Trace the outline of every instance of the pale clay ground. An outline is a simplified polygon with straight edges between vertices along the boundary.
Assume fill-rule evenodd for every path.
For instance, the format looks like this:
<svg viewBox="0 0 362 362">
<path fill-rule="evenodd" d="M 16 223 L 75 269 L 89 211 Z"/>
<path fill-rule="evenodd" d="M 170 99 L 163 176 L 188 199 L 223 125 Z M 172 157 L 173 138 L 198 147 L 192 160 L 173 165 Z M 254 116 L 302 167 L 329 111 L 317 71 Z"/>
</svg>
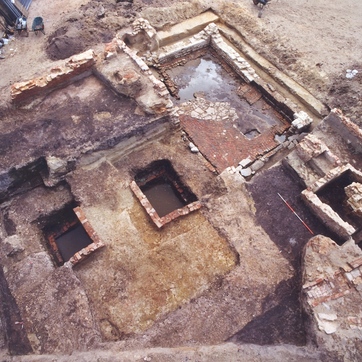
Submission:
<svg viewBox="0 0 362 362">
<path fill-rule="evenodd" d="M 257 20 L 265 30 L 280 38 L 280 45 L 285 49 L 298 51 L 298 57 L 303 57 L 303 61 L 312 66 L 317 66 L 322 75 L 333 76 L 343 73 L 362 58 L 362 17 L 362 2 L 354 0 L 331 1 L 313 0 L 272 0 L 265 10 L 262 18 Z M 39 74 L 44 67 L 48 68 L 50 63 L 44 51 L 46 37 L 41 34 L 37 36 L 31 33 L 28 38 L 18 38 L 10 43 L 5 49 L 6 59 L 0 60 L 1 68 L 0 86 L 6 86 L 17 81 L 25 80 L 31 78 L 33 74 Z M 43 16 L 47 36 L 62 25 L 61 20 L 69 13 L 76 11 L 82 5 L 86 4 L 89 0 L 75 0 L 51 1 L 33 0 L 29 13 L 30 25 L 34 16 Z M 243 6 L 246 12 L 257 18 L 257 10 L 251 0 L 234 0 L 230 3 Z M 164 5 L 174 3 L 176 1 L 164 1 Z M 217 6 L 218 1 L 212 1 L 210 5 Z M 202 1 L 208 5 L 207 0 Z"/>
</svg>

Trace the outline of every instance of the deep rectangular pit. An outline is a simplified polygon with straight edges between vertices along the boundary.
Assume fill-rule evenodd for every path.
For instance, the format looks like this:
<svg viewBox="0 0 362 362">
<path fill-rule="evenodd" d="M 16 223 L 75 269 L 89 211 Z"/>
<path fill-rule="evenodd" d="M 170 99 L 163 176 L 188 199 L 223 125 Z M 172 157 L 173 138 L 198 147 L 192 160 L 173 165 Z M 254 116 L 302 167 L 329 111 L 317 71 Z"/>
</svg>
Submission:
<svg viewBox="0 0 362 362">
<path fill-rule="evenodd" d="M 175 210 L 183 207 L 186 205 L 186 201 L 183 199 L 170 180 L 167 177 L 161 176 L 152 180 L 143 186 L 141 190 L 145 195 L 155 209 L 159 216 L 162 217 L 170 213 Z"/>
<path fill-rule="evenodd" d="M 49 217 L 47 224 L 43 230 L 45 236 L 47 247 L 55 262 L 59 266 L 63 265 L 66 262 L 70 261 L 72 265 L 76 264 L 88 256 L 94 251 L 104 246 L 104 245 L 99 239 L 80 207 L 67 206 L 64 209 Z"/>
<path fill-rule="evenodd" d="M 292 114 L 285 115 L 282 110 L 278 108 L 278 102 L 272 100 L 270 94 L 268 97 L 253 83 L 247 83 L 239 76 L 223 61 L 219 58 L 214 50 L 208 49 L 190 54 L 181 60 L 166 64 L 161 67 L 161 74 L 172 95 L 178 100 L 177 103 L 181 103 L 194 100 L 196 96 L 201 96 L 211 102 L 228 102 L 236 110 L 238 117 L 236 124 L 237 127 L 249 140 L 273 127 L 285 127 L 291 120 Z"/>
<path fill-rule="evenodd" d="M 159 227 L 182 215 L 185 215 L 201 207 L 197 198 L 187 186 L 182 183 L 179 177 L 168 160 L 160 160 L 152 162 L 148 167 L 136 173 L 135 181 L 131 183 L 131 188 L 155 223 Z"/>
<path fill-rule="evenodd" d="M 63 234 L 55 238 L 55 242 L 60 253 L 62 258 L 65 262 L 69 260 L 75 253 L 91 244 L 93 242 L 79 221 L 76 224 Z"/>
<path fill-rule="evenodd" d="M 184 55 L 179 59 L 174 59 L 157 66 L 160 76 L 164 81 L 170 93 L 175 99 L 179 106 L 179 113 L 182 128 L 206 159 L 220 172 L 231 166 L 237 166 L 240 161 L 247 158 L 254 160 L 279 146 L 280 142 L 275 136 L 281 137 L 289 129 L 292 115 L 292 111 L 286 111 L 286 107 L 280 103 L 255 82 L 248 82 L 232 68 L 216 50 L 210 47 L 206 48 Z"/>
<path fill-rule="evenodd" d="M 316 192 L 317 195 L 323 203 L 328 204 L 343 220 L 347 222 L 351 225 L 358 231 L 361 227 L 361 219 L 357 215 L 353 213 L 347 202 L 347 196 L 345 192 L 345 187 L 351 184 L 357 180 L 351 171 L 348 170 L 343 173 L 328 183 Z"/>
</svg>

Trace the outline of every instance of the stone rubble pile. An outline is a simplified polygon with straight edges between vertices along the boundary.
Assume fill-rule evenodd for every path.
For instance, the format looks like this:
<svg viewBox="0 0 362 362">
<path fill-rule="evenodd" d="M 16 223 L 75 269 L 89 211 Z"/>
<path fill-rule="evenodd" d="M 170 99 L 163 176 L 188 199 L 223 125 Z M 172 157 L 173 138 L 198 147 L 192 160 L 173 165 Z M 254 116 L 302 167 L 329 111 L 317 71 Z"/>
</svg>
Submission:
<svg viewBox="0 0 362 362">
<path fill-rule="evenodd" d="M 320 178 L 325 176 L 331 169 L 341 165 L 341 161 L 339 159 L 327 146 L 323 141 L 313 134 L 308 134 L 297 144 L 295 150 L 285 158 L 284 163 L 286 165 L 294 171 L 299 177 L 305 186 L 310 186 Z"/>
<path fill-rule="evenodd" d="M 137 103 L 143 112 L 150 114 L 159 114 L 171 112 L 173 104 L 170 99 L 170 95 L 164 83 L 157 79 L 143 59 L 137 55 L 137 50 L 129 48 L 124 41 L 119 38 L 123 37 L 119 34 L 112 42 L 106 45 L 103 55 L 103 60 L 98 63 L 95 71 L 97 76 L 117 93 L 134 98 Z"/>
<path fill-rule="evenodd" d="M 362 184 L 358 182 L 353 182 L 353 183 L 349 185 L 344 189 L 347 196 L 348 197 L 347 202 L 351 208 L 353 213 L 355 213 L 362 218 Z"/>
<path fill-rule="evenodd" d="M 313 122 L 313 120 L 306 112 L 302 111 L 295 113 L 293 115 L 294 120 L 292 122 L 292 126 L 295 130 L 295 132 L 302 132 L 308 129 Z"/>
<path fill-rule="evenodd" d="M 186 102 L 175 108 L 175 112 L 179 115 L 187 114 L 196 119 L 208 120 L 217 122 L 221 122 L 227 120 L 234 121 L 238 119 L 237 111 L 227 102 L 211 102 L 201 97 L 196 97 L 195 100 L 190 101 Z"/>
<path fill-rule="evenodd" d="M 321 235 L 312 238 L 305 246 L 303 262 L 303 285 L 302 302 L 306 311 L 312 316 L 312 329 L 316 336 L 317 345 L 337 354 L 344 361 L 357 361 L 362 352 L 362 347 L 360 343 L 362 332 L 362 306 L 361 302 L 362 292 L 362 250 L 351 240 L 339 247 L 333 240 Z"/>
</svg>

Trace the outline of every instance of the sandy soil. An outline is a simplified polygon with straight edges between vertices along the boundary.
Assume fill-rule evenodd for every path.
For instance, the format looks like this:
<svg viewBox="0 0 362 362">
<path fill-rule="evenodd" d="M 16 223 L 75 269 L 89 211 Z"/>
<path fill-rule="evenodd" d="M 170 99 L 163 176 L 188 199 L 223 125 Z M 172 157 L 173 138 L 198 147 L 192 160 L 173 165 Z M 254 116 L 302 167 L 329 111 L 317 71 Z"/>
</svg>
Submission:
<svg viewBox="0 0 362 362">
<path fill-rule="evenodd" d="M 67 0 L 61 2 L 61 9 L 58 1 L 49 1 L 33 0 L 28 17 L 30 28 L 34 17 L 39 16 L 43 17 L 46 35 L 30 33 L 28 37 L 16 35 L 1 51 L 6 58 L 1 61 L 2 70 L 0 86 L 6 86 L 15 82 L 28 79 L 34 74 L 40 72 L 51 63 L 44 51 L 48 35 L 56 30 L 61 19 L 70 13 L 75 11 L 82 5 L 88 2 L 88 0 Z"/>
<path fill-rule="evenodd" d="M 226 3 L 231 11 L 239 12 L 241 5 L 245 14 L 255 17 L 256 26 L 260 27 L 264 33 L 274 36 L 278 39 L 279 48 L 285 52 L 290 64 L 285 64 L 289 70 L 298 73 L 298 69 L 294 69 L 292 65 L 298 60 L 306 63 L 331 82 L 333 77 L 345 74 L 346 69 L 357 67 L 362 55 L 362 39 L 359 35 L 362 30 L 362 23 L 360 17 L 362 10 L 362 3 L 354 0 L 346 0 L 338 2 L 328 2 L 320 0 L 298 0 L 292 1 L 272 0 L 264 11 L 262 19 L 257 19 L 257 9 L 250 0 L 233 1 L 220 1 L 212 2 L 212 7 L 216 9 Z M 49 1 L 34 0 L 31 6 L 29 15 L 30 23 L 35 16 L 41 16 L 45 19 L 46 36 L 30 34 L 28 38 L 17 36 L 5 49 L 6 59 L 1 61 L 2 66 L 1 85 L 5 85 L 25 78 L 38 71 L 50 61 L 44 51 L 49 36 L 57 29 L 65 25 L 65 20 L 78 14 L 81 7 L 89 3 L 91 9 L 98 9 L 101 3 L 105 5 L 114 5 L 114 1 L 107 0 L 101 1 L 77 0 Z M 120 2 L 111 9 L 119 15 L 128 15 L 130 21 L 137 12 L 147 7 L 171 5 L 181 1 L 166 0 L 161 2 L 157 0 L 135 0 L 132 4 Z M 207 0 L 199 2 L 208 5 Z M 279 59 L 282 64 L 284 59 Z M 79 29 L 81 34 L 83 29 Z"/>
</svg>

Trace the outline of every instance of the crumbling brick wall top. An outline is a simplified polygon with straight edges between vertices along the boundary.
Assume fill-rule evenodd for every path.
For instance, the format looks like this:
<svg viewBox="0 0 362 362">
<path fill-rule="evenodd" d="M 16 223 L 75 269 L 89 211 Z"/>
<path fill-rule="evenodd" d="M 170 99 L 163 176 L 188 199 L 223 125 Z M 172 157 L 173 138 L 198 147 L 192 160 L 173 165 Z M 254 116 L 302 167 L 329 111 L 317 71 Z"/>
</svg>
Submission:
<svg viewBox="0 0 362 362">
<path fill-rule="evenodd" d="M 32 97 L 46 93 L 60 86 L 79 79 L 82 76 L 86 76 L 91 69 L 95 62 L 95 52 L 91 49 L 87 51 L 73 56 L 66 61 L 64 65 L 53 67 L 48 73 L 36 78 L 26 81 L 16 83 L 11 86 L 11 98 L 13 102 L 22 102 Z"/>
</svg>

